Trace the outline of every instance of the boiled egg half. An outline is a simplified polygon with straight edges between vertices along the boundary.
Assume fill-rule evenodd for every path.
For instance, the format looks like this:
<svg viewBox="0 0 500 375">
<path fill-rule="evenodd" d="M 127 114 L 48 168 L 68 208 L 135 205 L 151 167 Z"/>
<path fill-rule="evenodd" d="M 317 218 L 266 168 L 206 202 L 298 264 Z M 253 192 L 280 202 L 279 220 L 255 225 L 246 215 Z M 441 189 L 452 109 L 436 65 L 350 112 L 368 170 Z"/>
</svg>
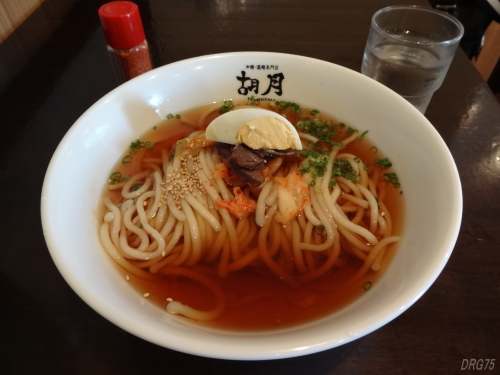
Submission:
<svg viewBox="0 0 500 375">
<path fill-rule="evenodd" d="M 282 150 L 290 148 L 300 150 L 302 150 L 302 145 L 298 133 L 292 124 L 288 120 L 278 113 L 264 109 L 258 108 L 243 108 L 233 110 L 222 115 L 213 120 L 206 129 L 205 136 L 207 140 L 236 145 L 242 143 L 253 149 L 275 149 Z"/>
</svg>

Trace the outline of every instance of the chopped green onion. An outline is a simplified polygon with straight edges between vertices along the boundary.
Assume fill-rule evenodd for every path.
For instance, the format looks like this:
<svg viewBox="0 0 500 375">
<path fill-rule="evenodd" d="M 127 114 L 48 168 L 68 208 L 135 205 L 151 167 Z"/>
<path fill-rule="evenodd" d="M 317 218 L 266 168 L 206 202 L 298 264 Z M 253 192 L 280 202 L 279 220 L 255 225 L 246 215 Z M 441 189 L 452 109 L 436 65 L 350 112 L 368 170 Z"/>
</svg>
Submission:
<svg viewBox="0 0 500 375">
<path fill-rule="evenodd" d="M 109 176 L 108 181 L 110 184 L 114 184 L 118 183 L 122 181 L 122 176 L 120 172 L 114 172 Z"/>
<path fill-rule="evenodd" d="M 157 126 L 154 126 L 153 129 L 156 130 L 157 128 Z"/>
<path fill-rule="evenodd" d="M 122 160 L 122 164 L 126 164 L 130 163 L 130 162 L 133 158 L 133 156 L 129 154 L 130 155 L 126 155 Z"/>
<path fill-rule="evenodd" d="M 310 115 L 314 116 L 315 115 L 320 113 L 320 111 L 315 109 L 313 109 L 310 113 Z"/>
<path fill-rule="evenodd" d="M 329 185 L 333 187 L 333 186 L 337 186 L 335 185 L 337 184 L 335 180 L 330 180 L 329 183 Z"/>
<path fill-rule="evenodd" d="M 275 103 L 278 107 L 279 105 L 279 110 L 284 111 L 288 108 L 290 108 L 292 112 L 297 113 L 295 114 L 300 114 L 302 113 L 300 107 L 300 105 L 296 103 L 283 101 L 276 101 Z"/>
<path fill-rule="evenodd" d="M 388 158 L 381 159 L 377 158 L 375 158 L 375 163 L 380 165 L 385 168 L 388 168 L 392 166 L 392 164 Z"/>
<path fill-rule="evenodd" d="M 233 106 L 233 104 L 232 100 L 224 100 L 223 105 L 219 111 L 221 114 L 229 112 L 230 110 Z"/>
<path fill-rule="evenodd" d="M 180 119 L 181 117 L 178 113 L 175 117 L 176 119 Z"/>
<path fill-rule="evenodd" d="M 358 180 L 358 176 L 357 174 L 353 169 L 351 165 L 348 160 L 342 159 L 335 159 L 333 163 L 332 173 L 331 177 L 344 177 L 349 180 Z"/>
<path fill-rule="evenodd" d="M 339 124 L 341 127 L 345 127 L 346 125 L 346 124 L 342 122 Z"/>
<path fill-rule="evenodd" d="M 322 162 L 328 162 L 329 160 L 329 156 L 327 155 L 322 155 L 319 157 L 319 161 Z"/>
<path fill-rule="evenodd" d="M 370 149 L 370 151 L 374 152 L 372 153 L 377 153 L 378 152 L 378 148 L 376 146 L 372 146 Z"/>
<path fill-rule="evenodd" d="M 143 142 L 138 139 L 130 144 L 129 149 L 130 154 L 125 156 L 122 160 L 122 163 L 125 164 L 129 163 L 133 159 L 133 155 L 138 152 L 141 148 L 145 148 L 152 149 L 154 148 L 154 144 L 151 141 Z"/>
<path fill-rule="evenodd" d="M 356 132 L 358 132 L 358 130 L 351 127 L 349 127 L 346 132 L 348 134 L 352 134 Z"/>
<path fill-rule="evenodd" d="M 310 181 L 309 186 L 315 186 L 316 184 L 315 180 L 314 179 Z"/>
<path fill-rule="evenodd" d="M 366 131 L 362 133 L 359 138 L 362 139 L 363 139 L 368 132 L 369 131 Z"/>
<path fill-rule="evenodd" d="M 363 285 L 363 287 L 362 285 L 363 290 L 368 291 L 372 286 L 373 285 L 371 281 L 366 281 Z"/>
<path fill-rule="evenodd" d="M 248 102 L 249 105 L 260 105 L 260 99 L 256 99 L 255 96 L 252 95 L 249 99 Z"/>
<path fill-rule="evenodd" d="M 318 143 L 324 142 L 327 145 L 331 147 L 340 146 L 339 143 L 333 141 L 332 139 L 338 135 L 337 128 L 331 122 L 327 121 L 323 121 L 315 118 L 313 119 L 306 117 L 301 119 L 297 122 L 296 127 L 305 133 L 313 136 L 318 139 Z M 316 145 L 312 147 L 315 152 L 318 152 L 322 151 L 321 148 Z"/>
<path fill-rule="evenodd" d="M 320 235 L 321 236 L 326 234 L 327 233 L 326 229 L 324 225 L 320 224 L 321 225 L 316 226 L 315 230 L 316 234 Z"/>
<path fill-rule="evenodd" d="M 140 189 L 143 185 L 141 184 L 136 184 L 132 186 L 134 192 L 135 191 L 136 191 Z"/>
<path fill-rule="evenodd" d="M 121 208 L 122 207 L 122 203 L 118 203 L 117 205 L 116 203 L 116 207 Z"/>
<path fill-rule="evenodd" d="M 355 180 L 359 177 L 354 173 L 347 173 L 345 176 L 346 179 L 350 181 Z"/>
<path fill-rule="evenodd" d="M 139 139 L 129 145 L 129 149 L 131 153 L 135 153 L 142 147 L 141 145 L 141 141 Z"/>
<path fill-rule="evenodd" d="M 353 159 L 356 163 L 360 163 L 362 161 L 358 158 L 360 157 L 354 157 L 354 159 Z"/>
<path fill-rule="evenodd" d="M 282 113 L 281 116 L 283 116 L 285 119 L 287 117 L 286 114 Z"/>
<path fill-rule="evenodd" d="M 365 163 L 364 166 L 364 170 L 367 171 L 369 169 L 370 165 L 369 163 Z"/>
<path fill-rule="evenodd" d="M 391 183 L 392 184 L 394 188 L 398 188 L 401 186 L 400 184 L 397 176 L 396 173 L 384 173 L 383 177 L 385 182 Z"/>
<path fill-rule="evenodd" d="M 166 118 L 167 118 L 167 120 L 173 119 L 174 118 L 173 114 L 168 114 Z"/>
</svg>

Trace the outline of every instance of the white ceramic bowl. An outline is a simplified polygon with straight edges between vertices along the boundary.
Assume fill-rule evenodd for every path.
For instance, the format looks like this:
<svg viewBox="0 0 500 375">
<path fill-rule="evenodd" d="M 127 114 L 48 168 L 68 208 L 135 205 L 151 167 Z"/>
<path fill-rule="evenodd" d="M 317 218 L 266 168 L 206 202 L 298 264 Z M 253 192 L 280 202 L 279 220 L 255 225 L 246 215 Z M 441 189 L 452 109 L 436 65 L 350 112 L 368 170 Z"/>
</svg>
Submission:
<svg viewBox="0 0 500 375">
<path fill-rule="evenodd" d="M 299 56 L 272 53 L 242 52 L 201 57 L 174 63 L 151 71 L 119 87 L 101 99 L 80 117 L 63 139 L 53 157 L 45 178 L 42 195 L 42 215 L 44 234 L 52 257 L 62 275 L 78 295 L 97 312 L 118 326 L 146 340 L 178 351 L 215 358 L 238 359 L 269 359 L 299 356 L 339 346 L 372 332 L 404 312 L 430 287 L 445 265 L 453 249 L 460 226 L 462 207 L 461 187 L 456 167 L 447 147 L 432 125 L 415 109 L 398 95 L 376 82 L 354 71 L 326 62 Z M 391 265 L 377 284 L 361 298 L 345 308 L 323 319 L 297 327 L 268 333 L 243 333 L 212 330 L 184 324 L 143 298 L 128 285 L 101 247 L 98 237 L 98 219 L 96 213 L 104 183 L 113 167 L 130 143 L 162 120 L 169 113 L 176 113 L 214 101 L 244 98 L 255 93 L 240 94 L 242 70 L 248 78 L 259 79 L 259 97 L 267 90 L 270 81 L 267 76 L 281 73 L 285 76 L 281 84 L 282 96 L 278 96 L 278 79 L 265 97 L 293 101 L 315 108 L 357 128 L 369 130 L 369 137 L 395 165 L 404 190 L 406 210 L 404 236 Z M 266 69 L 257 69 L 257 65 L 265 65 Z"/>
</svg>

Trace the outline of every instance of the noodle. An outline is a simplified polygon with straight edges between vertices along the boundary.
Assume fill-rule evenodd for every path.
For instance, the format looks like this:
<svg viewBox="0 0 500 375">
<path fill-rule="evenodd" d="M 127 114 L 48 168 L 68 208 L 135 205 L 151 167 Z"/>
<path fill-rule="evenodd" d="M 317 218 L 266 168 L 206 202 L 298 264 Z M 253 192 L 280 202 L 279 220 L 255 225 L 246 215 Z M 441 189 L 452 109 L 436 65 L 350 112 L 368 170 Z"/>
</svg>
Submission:
<svg viewBox="0 0 500 375">
<path fill-rule="evenodd" d="M 165 267 L 160 270 L 160 272 L 165 275 L 175 275 L 187 277 L 196 280 L 212 291 L 212 292 L 216 298 L 216 305 L 211 311 L 199 311 L 175 301 L 171 302 L 167 305 L 167 311 L 174 314 L 180 314 L 195 320 L 206 321 L 210 321 L 216 319 L 223 312 L 225 305 L 225 299 L 221 290 L 208 278 L 194 271 L 181 267 Z"/>
<path fill-rule="evenodd" d="M 99 232 L 104 249 L 114 261 L 129 273 L 141 279 L 156 280 L 167 277 L 190 279 L 209 290 L 216 300 L 212 309 L 200 310 L 175 300 L 167 302 L 166 311 L 200 321 L 217 320 L 226 310 L 226 292 L 217 281 L 255 267 L 262 267 L 288 288 L 281 295 L 292 302 L 291 290 L 299 291 L 308 285 L 293 284 L 323 279 L 347 267 L 355 267 L 345 282 L 331 287 L 339 289 L 356 284 L 364 277 L 380 270 L 387 262 L 390 246 L 401 238 L 393 233 L 393 219 L 384 200 L 389 194 L 390 184 L 381 166 L 368 167 L 361 156 L 345 146 L 361 142 L 358 131 L 331 134 L 339 139 L 326 149 L 320 132 L 299 132 L 306 152 L 299 158 L 279 157 L 269 160 L 262 171 L 263 183 L 259 186 L 233 185 L 235 177 L 215 145 L 203 137 L 207 119 L 215 116 L 216 107 L 212 105 L 193 122 L 199 125 L 197 131 L 171 145 L 163 142 L 161 150 L 142 150 L 131 152 L 132 162 L 113 175 L 128 177 L 109 181 L 103 201 L 105 210 Z M 275 295 L 267 291 L 242 296 L 241 302 L 231 302 L 230 306 L 250 306 Z M 316 299 L 303 297 L 294 301 L 293 305 L 309 308 Z M 308 122 L 321 121 L 316 117 Z"/>
</svg>

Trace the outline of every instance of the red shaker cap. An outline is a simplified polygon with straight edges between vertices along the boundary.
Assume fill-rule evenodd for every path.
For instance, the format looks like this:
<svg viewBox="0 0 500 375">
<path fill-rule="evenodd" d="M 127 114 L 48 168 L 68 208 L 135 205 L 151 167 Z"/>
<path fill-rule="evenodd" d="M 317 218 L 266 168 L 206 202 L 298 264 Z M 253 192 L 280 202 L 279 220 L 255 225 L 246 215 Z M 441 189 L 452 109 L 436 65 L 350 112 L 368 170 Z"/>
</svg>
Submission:
<svg viewBox="0 0 500 375">
<path fill-rule="evenodd" d="M 130 49 L 142 43 L 145 39 L 145 35 L 138 7 L 135 3 L 128 1 L 114 1 L 101 6 L 98 12 L 107 43 L 110 46 L 117 49 Z"/>
</svg>

